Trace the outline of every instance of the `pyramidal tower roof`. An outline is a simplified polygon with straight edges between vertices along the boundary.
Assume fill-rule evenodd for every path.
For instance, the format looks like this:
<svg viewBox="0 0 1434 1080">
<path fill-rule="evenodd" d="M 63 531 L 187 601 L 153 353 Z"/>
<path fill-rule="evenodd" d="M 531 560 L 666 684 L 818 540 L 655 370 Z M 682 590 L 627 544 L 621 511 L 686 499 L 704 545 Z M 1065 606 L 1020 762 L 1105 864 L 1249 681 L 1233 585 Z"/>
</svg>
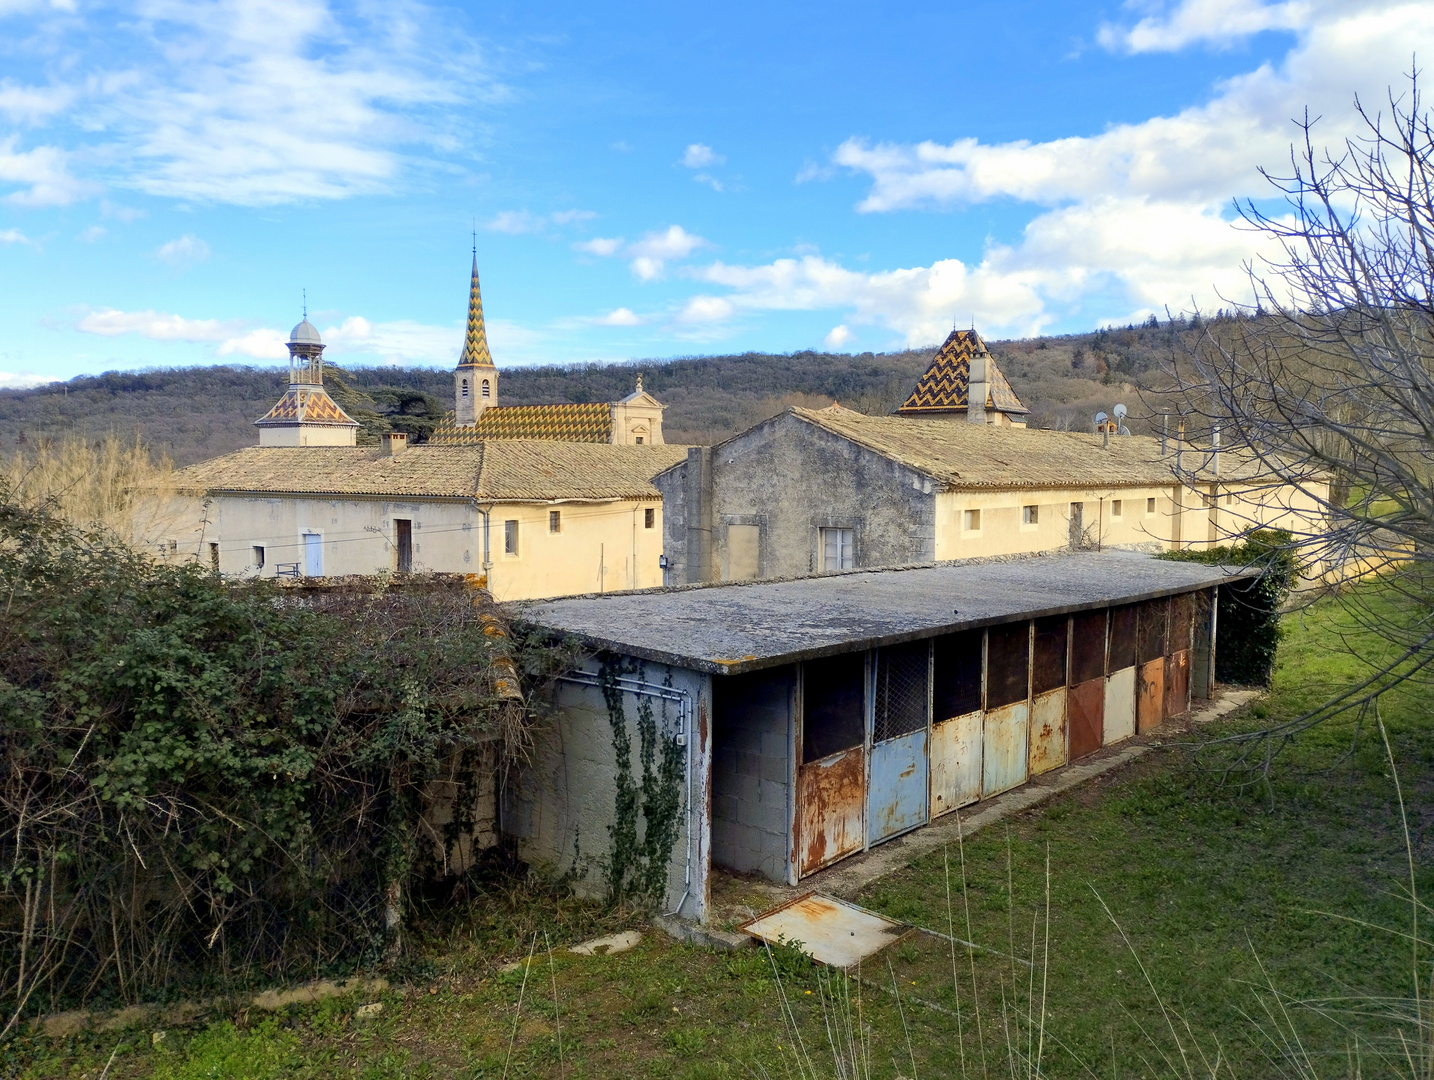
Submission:
<svg viewBox="0 0 1434 1080">
<path fill-rule="evenodd" d="M 459 367 L 494 367 L 486 336 L 477 264 L 475 251 L 474 255 L 470 288 L 470 296 L 464 349 L 459 361 Z"/>
<path fill-rule="evenodd" d="M 972 356 L 986 355 L 988 394 L 984 407 L 1005 413 L 1024 415 L 1029 411 L 1020 400 L 975 330 L 952 331 L 904 404 L 897 411 L 899 415 L 916 416 L 965 411 L 969 408 L 969 387 Z"/>
</svg>

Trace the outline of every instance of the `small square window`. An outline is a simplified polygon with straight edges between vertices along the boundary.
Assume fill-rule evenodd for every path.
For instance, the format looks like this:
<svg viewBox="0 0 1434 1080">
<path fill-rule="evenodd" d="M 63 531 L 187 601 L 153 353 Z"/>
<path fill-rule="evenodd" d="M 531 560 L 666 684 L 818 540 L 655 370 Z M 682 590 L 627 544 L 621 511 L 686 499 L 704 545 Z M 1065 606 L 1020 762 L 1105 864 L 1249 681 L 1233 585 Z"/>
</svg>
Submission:
<svg viewBox="0 0 1434 1080">
<path fill-rule="evenodd" d="M 821 548 L 821 570 L 826 571 L 844 570 L 854 568 L 854 530 L 839 528 L 819 528 L 819 540 Z"/>
<path fill-rule="evenodd" d="M 1038 505 L 1026 505 L 1022 507 L 1022 523 L 1025 525 L 1035 525 L 1039 523 L 1039 509 Z"/>
<path fill-rule="evenodd" d="M 1156 511 L 1156 499 L 1152 497 L 1146 499 L 1146 512 L 1147 516 L 1153 516 Z"/>
<path fill-rule="evenodd" d="M 253 555 L 253 564 L 255 569 L 262 571 L 265 565 L 265 548 L 255 544 L 252 549 Z"/>
<path fill-rule="evenodd" d="M 978 532 L 981 528 L 981 511 L 978 509 L 969 509 L 964 511 L 963 516 L 963 529 L 968 532 Z"/>
<path fill-rule="evenodd" d="M 644 436 L 639 435 L 635 437 L 635 444 L 640 445 L 644 444 Z"/>
<path fill-rule="evenodd" d="M 646 508 L 644 512 L 644 529 L 653 529 L 655 526 L 655 508 Z"/>
<path fill-rule="evenodd" d="M 548 525 L 549 523 L 549 532 L 555 534 L 561 532 L 561 512 L 557 510 L 553 510 L 549 512 Z"/>
<path fill-rule="evenodd" d="M 517 556 L 519 552 L 519 520 L 509 519 L 504 522 L 504 554 L 510 556 Z"/>
<path fill-rule="evenodd" d="M 1121 518 L 1123 515 L 1123 500 L 1112 500 L 1111 507 L 1112 518 Z"/>
<path fill-rule="evenodd" d="M 1231 505 L 1233 501 L 1233 494 L 1228 492 L 1224 494 L 1224 503 L 1227 505 Z"/>
</svg>

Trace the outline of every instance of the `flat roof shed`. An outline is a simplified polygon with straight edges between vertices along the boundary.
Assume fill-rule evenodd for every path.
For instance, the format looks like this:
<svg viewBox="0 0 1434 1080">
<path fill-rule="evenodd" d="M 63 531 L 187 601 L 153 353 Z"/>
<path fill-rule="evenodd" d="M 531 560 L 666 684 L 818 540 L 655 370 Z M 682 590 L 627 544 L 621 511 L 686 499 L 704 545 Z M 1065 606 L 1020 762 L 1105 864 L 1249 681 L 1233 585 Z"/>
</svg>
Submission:
<svg viewBox="0 0 1434 1080">
<path fill-rule="evenodd" d="M 593 660 L 561 681 L 554 735 L 519 785 L 524 803 L 511 814 L 525 857 L 574 872 L 564 853 L 579 850 L 602 860 L 594 842 L 628 828 L 652 836 L 653 820 L 623 824 L 613 814 L 644 771 L 683 758 L 681 798 L 654 798 L 653 809 L 679 802 L 664 909 L 705 918 L 708 868 L 715 864 L 793 884 L 836 861 L 1186 712 L 1192 696 L 1208 696 L 1213 672 L 1215 588 L 1251 572 L 1120 552 L 1082 552 L 538 601 L 513 606 L 520 621 L 577 638 L 595 650 Z M 609 864 L 607 887 L 623 887 Z"/>
</svg>

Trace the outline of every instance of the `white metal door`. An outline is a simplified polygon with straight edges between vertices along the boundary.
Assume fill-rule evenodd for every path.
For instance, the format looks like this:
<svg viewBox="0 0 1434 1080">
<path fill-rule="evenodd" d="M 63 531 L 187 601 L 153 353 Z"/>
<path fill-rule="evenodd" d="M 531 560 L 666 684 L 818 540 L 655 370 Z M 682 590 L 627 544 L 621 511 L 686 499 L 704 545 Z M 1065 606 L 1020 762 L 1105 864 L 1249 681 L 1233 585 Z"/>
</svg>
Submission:
<svg viewBox="0 0 1434 1080">
<path fill-rule="evenodd" d="M 314 577 L 323 577 L 323 567 L 322 538 L 321 534 L 308 533 L 303 535 L 304 547 L 304 570 L 305 576 Z"/>
</svg>

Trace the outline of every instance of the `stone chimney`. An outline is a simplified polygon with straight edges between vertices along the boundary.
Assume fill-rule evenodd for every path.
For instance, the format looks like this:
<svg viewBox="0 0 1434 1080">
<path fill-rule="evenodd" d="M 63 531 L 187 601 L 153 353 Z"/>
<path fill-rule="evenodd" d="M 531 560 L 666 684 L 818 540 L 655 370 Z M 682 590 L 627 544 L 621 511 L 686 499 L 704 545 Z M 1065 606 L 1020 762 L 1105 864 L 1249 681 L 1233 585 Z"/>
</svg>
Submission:
<svg viewBox="0 0 1434 1080">
<path fill-rule="evenodd" d="M 382 433 L 381 442 L 383 456 L 398 456 L 406 451 L 408 435 L 406 432 L 393 431 Z"/>
<path fill-rule="evenodd" d="M 988 367 L 989 354 L 983 342 L 978 339 L 969 361 L 968 399 L 966 416 L 969 422 L 983 424 L 987 423 L 986 404 L 990 385 Z"/>
</svg>

